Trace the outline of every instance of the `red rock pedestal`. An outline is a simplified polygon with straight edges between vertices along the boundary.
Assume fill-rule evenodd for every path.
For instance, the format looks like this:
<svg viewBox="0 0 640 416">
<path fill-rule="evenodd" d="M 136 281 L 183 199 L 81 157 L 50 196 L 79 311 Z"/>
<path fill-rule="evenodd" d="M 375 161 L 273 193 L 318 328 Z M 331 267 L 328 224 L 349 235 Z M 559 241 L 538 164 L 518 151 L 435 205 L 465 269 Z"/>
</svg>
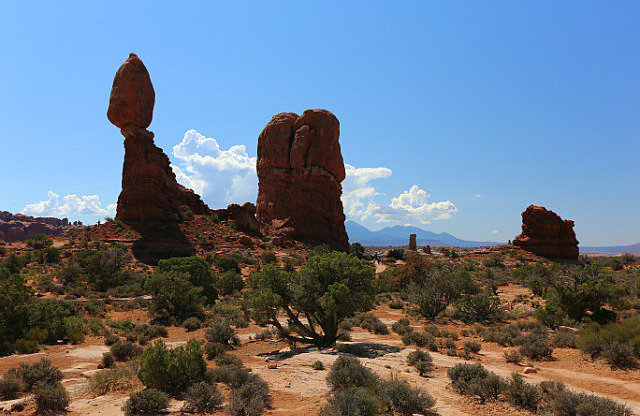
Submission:
<svg viewBox="0 0 640 416">
<path fill-rule="evenodd" d="M 562 220 L 557 214 L 540 206 L 530 205 L 522 214 L 522 233 L 513 239 L 513 245 L 518 246 L 525 250 L 544 257 L 555 259 L 577 259 L 579 254 L 578 243 L 573 228 L 575 223 L 570 220 Z"/>
<path fill-rule="evenodd" d="M 412 233 L 409 237 L 410 237 L 409 242 L 408 250 L 415 251 L 417 251 L 416 236 L 417 235 Z"/>
<path fill-rule="evenodd" d="M 210 211 L 197 194 L 178 184 L 167 157 L 161 149 L 154 145 L 153 133 L 145 129 L 151 124 L 155 95 L 147 69 L 139 58 L 133 52 L 116 73 L 112 87 L 107 115 L 110 121 L 120 129 L 125 138 L 125 159 L 123 168 L 122 191 L 118 199 L 116 218 L 123 221 L 177 221 L 188 210 L 195 214 L 204 214 Z"/>
<path fill-rule="evenodd" d="M 275 238 L 279 241 L 286 239 L 295 239 L 311 245 L 326 244 L 337 250 L 348 250 L 348 239 L 344 225 L 345 218 L 340 197 L 342 192 L 341 183 L 345 176 L 345 171 L 339 143 L 339 122 L 333 114 L 325 109 L 306 110 L 301 117 L 293 113 L 281 113 L 274 116 L 261 133 L 258 139 L 257 160 L 257 171 L 259 182 L 259 188 L 256 209 L 257 219 L 273 231 Z"/>
</svg>

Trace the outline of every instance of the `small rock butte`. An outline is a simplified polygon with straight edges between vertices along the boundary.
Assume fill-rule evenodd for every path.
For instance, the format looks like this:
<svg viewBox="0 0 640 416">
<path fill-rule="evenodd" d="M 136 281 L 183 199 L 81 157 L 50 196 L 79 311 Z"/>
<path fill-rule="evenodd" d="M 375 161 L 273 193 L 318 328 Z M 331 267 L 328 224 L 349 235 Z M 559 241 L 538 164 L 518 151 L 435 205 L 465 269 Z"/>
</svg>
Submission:
<svg viewBox="0 0 640 416">
<path fill-rule="evenodd" d="M 574 222 L 570 220 L 563 220 L 555 213 L 540 206 L 530 205 L 522 214 L 522 233 L 513 239 L 513 245 L 518 246 L 525 250 L 541 256 L 553 259 L 577 259 L 579 254 L 578 243 L 574 230 Z"/>
</svg>

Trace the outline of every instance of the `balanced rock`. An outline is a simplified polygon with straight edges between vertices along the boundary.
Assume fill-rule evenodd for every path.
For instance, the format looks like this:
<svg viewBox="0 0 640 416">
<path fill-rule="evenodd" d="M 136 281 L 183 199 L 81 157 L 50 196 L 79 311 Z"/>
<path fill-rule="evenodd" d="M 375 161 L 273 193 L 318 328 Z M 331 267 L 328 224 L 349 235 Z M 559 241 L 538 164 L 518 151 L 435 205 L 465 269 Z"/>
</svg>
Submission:
<svg viewBox="0 0 640 416">
<path fill-rule="evenodd" d="M 555 259 L 577 259 L 579 254 L 578 243 L 573 228 L 575 223 L 570 220 L 563 220 L 555 213 L 540 206 L 530 205 L 522 214 L 522 233 L 513 239 L 513 244 L 525 250 L 544 257 Z"/>
<path fill-rule="evenodd" d="M 146 129 L 151 121 L 155 95 L 148 72 L 141 60 L 133 53 L 129 57 L 116 73 L 111 93 L 109 108 L 107 114 L 110 121 L 119 128 L 124 136 L 125 158 L 123 168 L 122 191 L 118 199 L 116 218 L 125 221 L 175 221 L 188 211 L 198 215 L 211 212 L 196 193 L 178 184 L 167 157 L 161 149 L 154 145 L 154 134 Z"/>
<path fill-rule="evenodd" d="M 275 232 L 274 239 L 294 239 L 310 244 L 329 244 L 333 249 L 348 250 L 348 239 L 344 225 L 345 217 L 341 200 L 342 189 L 341 184 L 345 177 L 345 171 L 339 143 L 339 121 L 330 111 L 318 109 L 304 111 L 301 117 L 293 113 L 281 113 L 274 116 L 258 137 L 257 162 L 257 170 L 259 186 L 256 208 L 257 219 Z"/>
<path fill-rule="evenodd" d="M 416 238 L 416 234 L 412 233 L 409 237 L 409 243 L 408 250 L 415 251 L 417 250 Z"/>
</svg>

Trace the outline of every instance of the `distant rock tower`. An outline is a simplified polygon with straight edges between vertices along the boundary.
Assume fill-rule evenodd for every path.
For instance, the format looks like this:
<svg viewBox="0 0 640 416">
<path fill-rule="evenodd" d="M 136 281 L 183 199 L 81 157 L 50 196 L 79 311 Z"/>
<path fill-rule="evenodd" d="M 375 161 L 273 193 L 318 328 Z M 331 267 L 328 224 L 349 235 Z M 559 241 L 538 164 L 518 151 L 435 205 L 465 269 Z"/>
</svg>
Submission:
<svg viewBox="0 0 640 416">
<path fill-rule="evenodd" d="M 109 120 L 120 129 L 125 138 L 125 158 L 123 167 L 122 190 L 118 198 L 116 218 L 125 221 L 174 221 L 188 209 L 195 214 L 206 214 L 210 210 L 193 191 L 178 184 L 167 157 L 162 150 L 154 145 L 153 133 L 145 129 L 151 124 L 155 95 L 148 71 L 140 59 L 132 52 L 116 73 L 112 87 L 107 115 Z"/>
<path fill-rule="evenodd" d="M 416 236 L 417 238 L 416 234 L 412 233 L 409 237 L 409 243 L 408 250 L 415 251 L 417 251 Z"/>
<path fill-rule="evenodd" d="M 540 206 L 530 205 L 522 214 L 522 233 L 514 238 L 513 244 L 525 250 L 544 257 L 555 259 L 577 259 L 579 254 L 578 243 L 573 228 L 575 223 L 570 220 L 563 220 L 555 213 Z"/>
<path fill-rule="evenodd" d="M 339 142 L 339 121 L 330 111 L 319 109 L 313 109 L 304 111 L 301 117 L 293 113 L 282 113 L 275 115 L 259 135 L 257 153 L 257 170 L 259 186 L 256 208 L 257 219 L 272 229 L 278 239 L 295 239 L 312 245 L 327 244 L 334 249 L 347 251 L 349 246 L 347 234 L 344 225 L 345 217 L 341 200 L 342 189 L 341 184 L 345 177 L 345 170 Z"/>
</svg>

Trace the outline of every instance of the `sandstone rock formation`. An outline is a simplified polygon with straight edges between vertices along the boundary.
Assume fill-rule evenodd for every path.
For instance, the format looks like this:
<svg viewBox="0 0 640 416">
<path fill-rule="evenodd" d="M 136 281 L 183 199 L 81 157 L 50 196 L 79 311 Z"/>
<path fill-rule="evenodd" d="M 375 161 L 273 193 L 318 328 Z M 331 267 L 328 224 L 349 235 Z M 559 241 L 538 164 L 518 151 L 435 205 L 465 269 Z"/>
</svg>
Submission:
<svg viewBox="0 0 640 416">
<path fill-rule="evenodd" d="M 415 251 L 417 251 L 416 236 L 417 235 L 413 233 L 408 237 L 410 237 L 409 240 L 408 250 Z"/>
<path fill-rule="evenodd" d="M 214 210 L 213 212 L 222 220 L 233 221 L 237 230 L 252 233 L 260 233 L 260 225 L 255 216 L 256 212 L 256 208 L 254 204 L 248 202 L 241 206 L 237 204 L 231 204 L 225 209 Z"/>
<path fill-rule="evenodd" d="M 328 110 L 314 109 L 305 111 L 302 116 L 292 113 L 281 113 L 274 116 L 258 137 L 257 162 L 257 171 L 259 182 L 259 189 L 256 209 L 257 219 L 275 232 L 274 237 L 279 240 L 292 238 L 312 245 L 325 243 L 338 250 L 348 250 L 348 239 L 344 225 L 345 218 L 341 198 L 342 188 L 340 184 L 345 177 L 345 171 L 339 143 L 339 120 Z"/>
<path fill-rule="evenodd" d="M 63 234 L 69 231 L 83 229 L 82 222 L 76 221 L 72 223 L 66 218 L 62 219 L 51 217 L 34 217 L 21 214 L 11 214 L 10 212 L 0 211 L 0 240 L 7 242 L 23 241 L 30 238 L 33 238 L 39 234 L 45 234 L 55 236 Z"/>
<path fill-rule="evenodd" d="M 518 246 L 525 250 L 544 257 L 556 259 L 577 259 L 579 254 L 578 247 L 578 243 L 573 228 L 574 222 L 570 220 L 562 220 L 557 214 L 540 206 L 530 205 L 522 214 L 522 233 L 513 239 L 513 245 Z"/>
<path fill-rule="evenodd" d="M 116 73 L 113 84 L 107 116 L 112 123 L 120 128 L 125 138 L 125 157 L 123 169 L 122 191 L 118 199 L 116 219 L 127 221 L 177 221 L 188 209 L 195 214 L 204 214 L 210 211 L 197 194 L 177 183 L 175 175 L 170 166 L 168 157 L 154 144 L 152 132 L 146 130 L 151 121 L 155 95 L 148 72 L 141 60 L 133 52 Z"/>
</svg>

